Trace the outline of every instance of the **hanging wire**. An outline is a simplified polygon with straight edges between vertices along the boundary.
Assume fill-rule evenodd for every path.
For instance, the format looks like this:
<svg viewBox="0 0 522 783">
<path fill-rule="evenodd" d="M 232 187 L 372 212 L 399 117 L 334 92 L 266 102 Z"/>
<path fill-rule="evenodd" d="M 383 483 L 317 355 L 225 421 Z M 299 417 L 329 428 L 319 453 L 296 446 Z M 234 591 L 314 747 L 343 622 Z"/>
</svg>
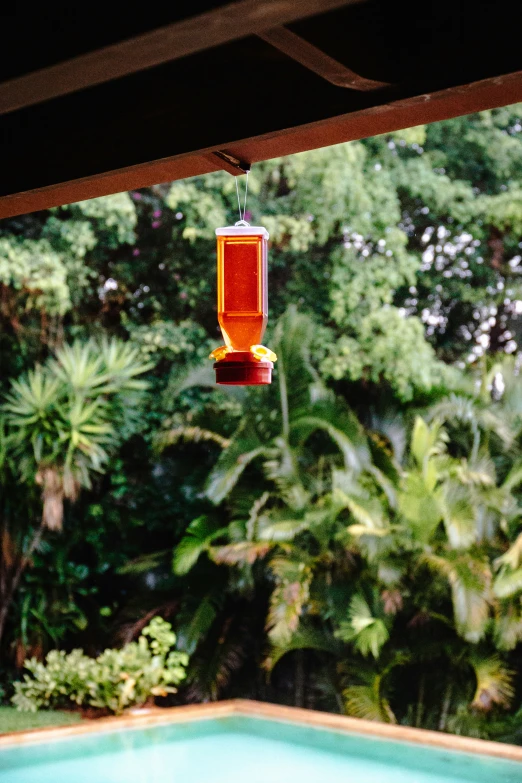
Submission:
<svg viewBox="0 0 522 783">
<path fill-rule="evenodd" d="M 248 189 L 249 175 L 249 171 L 247 171 L 246 174 L 245 195 L 244 199 L 243 214 L 243 221 L 245 216 L 247 199 Z"/>
<path fill-rule="evenodd" d="M 240 217 L 239 223 L 246 223 L 244 217 L 246 212 L 246 208 L 248 189 L 248 185 L 249 171 L 247 171 L 246 174 L 245 191 L 243 209 L 241 207 L 241 203 L 239 191 L 238 181 L 238 177 L 235 177 L 235 181 L 238 203 L 239 219 Z"/>
</svg>

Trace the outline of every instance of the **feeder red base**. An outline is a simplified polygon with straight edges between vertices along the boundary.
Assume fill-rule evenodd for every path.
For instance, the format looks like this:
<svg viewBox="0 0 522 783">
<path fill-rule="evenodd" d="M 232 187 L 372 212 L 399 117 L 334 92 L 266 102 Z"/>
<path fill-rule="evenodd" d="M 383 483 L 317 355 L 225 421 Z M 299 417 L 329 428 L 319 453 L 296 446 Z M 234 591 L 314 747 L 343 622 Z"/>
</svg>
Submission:
<svg viewBox="0 0 522 783">
<path fill-rule="evenodd" d="M 213 364 L 216 374 L 216 383 L 223 385 L 267 385 L 271 383 L 271 379 L 273 363 L 269 361 L 256 361 L 249 352 L 231 352 L 222 360 Z"/>
</svg>

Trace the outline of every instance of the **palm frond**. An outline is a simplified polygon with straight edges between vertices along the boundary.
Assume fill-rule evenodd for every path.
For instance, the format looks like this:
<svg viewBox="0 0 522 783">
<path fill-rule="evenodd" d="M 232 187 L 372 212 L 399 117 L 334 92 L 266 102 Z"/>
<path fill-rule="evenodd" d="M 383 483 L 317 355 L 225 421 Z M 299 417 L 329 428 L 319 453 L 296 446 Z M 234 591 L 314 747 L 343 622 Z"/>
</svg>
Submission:
<svg viewBox="0 0 522 783">
<path fill-rule="evenodd" d="M 418 467 L 422 470 L 430 457 L 441 455 L 445 452 L 447 440 L 447 435 L 442 426 L 440 421 L 434 418 L 429 426 L 421 417 L 417 416 L 415 420 L 411 438 L 410 447 L 412 455 Z"/>
<path fill-rule="evenodd" d="M 56 352 L 56 356 L 50 363 L 50 368 L 53 375 L 77 394 L 90 395 L 96 392 L 103 392 L 104 388 L 111 378 L 105 370 L 103 360 L 99 352 L 94 350 L 94 344 L 76 341 L 70 345 L 65 345 Z"/>
<path fill-rule="evenodd" d="M 307 315 L 299 313 L 295 307 L 291 306 L 278 320 L 274 332 L 273 347 L 278 357 L 277 368 L 277 375 L 283 419 L 285 427 L 309 409 L 311 398 L 311 383 L 321 387 L 319 379 L 312 367 L 309 354 L 314 327 L 312 319 Z"/>
<path fill-rule="evenodd" d="M 384 510 L 379 500 L 375 497 L 351 496 L 338 489 L 333 492 L 333 502 L 336 508 L 340 510 L 344 508 L 349 510 L 352 517 L 364 532 L 369 533 L 377 533 L 382 534 L 389 531 L 387 520 L 384 514 Z M 354 525 L 352 524 L 348 529 L 354 534 Z"/>
<path fill-rule="evenodd" d="M 489 618 L 491 574 L 487 561 L 471 558 L 460 558 L 455 564 L 454 570 L 450 576 L 450 581 L 452 588 L 453 603 L 457 628 L 460 634 L 468 641 L 476 643 L 482 639 L 486 631 Z"/>
<path fill-rule="evenodd" d="M 241 475 L 247 466 L 258 457 L 266 453 L 266 448 L 259 438 L 251 422 L 247 419 L 238 431 L 228 446 L 221 454 L 207 481 L 205 492 L 208 498 L 217 505 L 228 495 L 235 486 Z"/>
<path fill-rule="evenodd" d="M 272 521 L 269 517 L 265 517 L 262 523 L 259 527 L 258 536 L 259 540 L 273 543 L 278 542 L 286 542 L 293 541 L 297 535 L 310 527 L 307 518 L 295 519 L 284 519 Z"/>
<path fill-rule="evenodd" d="M 505 553 L 494 561 L 495 568 L 500 568 L 504 566 L 514 570 L 522 566 L 522 531 L 517 537 L 513 543 Z"/>
<path fill-rule="evenodd" d="M 514 673 L 506 667 L 499 656 L 495 655 L 485 658 L 475 654 L 469 660 L 475 674 L 477 685 L 471 706 L 478 710 L 486 712 L 490 711 L 495 704 L 508 709 L 515 694 L 513 683 Z"/>
<path fill-rule="evenodd" d="M 476 542 L 478 535 L 476 523 L 476 511 L 468 488 L 448 480 L 444 485 L 442 496 L 442 509 L 445 528 L 450 546 L 456 549 L 466 549 L 470 547 Z"/>
<path fill-rule="evenodd" d="M 371 654 L 376 660 L 379 656 L 382 648 L 389 639 L 389 631 L 383 619 L 374 616 L 365 598 L 360 594 L 355 594 L 351 600 L 348 612 L 348 619 L 341 623 L 335 635 L 343 641 L 353 643 L 354 647 L 365 657 Z"/>
<path fill-rule="evenodd" d="M 173 571 L 178 575 L 183 575 L 189 572 L 195 564 L 203 552 L 209 550 L 211 544 L 217 537 L 226 533 L 226 528 L 221 529 L 212 521 L 206 516 L 201 516 L 191 522 L 186 531 L 185 535 L 175 549 L 173 556 Z"/>
<path fill-rule="evenodd" d="M 520 599 L 516 601 L 502 602 L 496 608 L 493 629 L 493 634 L 495 645 L 498 650 L 507 651 L 513 650 L 522 640 L 522 604 Z"/>
<path fill-rule="evenodd" d="M 145 380 L 137 380 L 138 376 L 143 375 L 154 367 L 154 362 L 143 361 L 138 348 L 130 342 L 125 342 L 115 339 L 108 339 L 104 337 L 99 344 L 91 343 L 93 351 L 101 356 L 105 372 L 109 378 L 109 382 L 104 391 L 117 393 L 138 391 L 146 389 L 148 385 Z"/>
<path fill-rule="evenodd" d="M 483 712 L 469 710 L 469 704 L 465 703 L 459 703 L 454 713 L 447 718 L 446 730 L 459 736 L 465 736 L 480 739 L 490 739 L 491 720 L 490 716 Z"/>
<path fill-rule="evenodd" d="M 360 472 L 371 464 L 371 457 L 367 439 L 358 420 L 349 408 L 340 401 L 332 398 L 327 398 L 315 403 L 305 415 L 292 421 L 291 432 L 298 438 L 298 443 L 302 446 L 314 431 L 321 430 L 327 433 L 338 448 L 344 460 L 345 469 Z"/>
<path fill-rule="evenodd" d="M 343 691 L 343 696 L 346 713 L 351 716 L 365 720 L 394 724 L 398 722 L 393 712 L 387 699 L 381 696 L 379 687 L 380 683 L 380 678 L 376 678 L 376 684 L 372 686 L 370 685 L 354 685 L 350 686 Z"/>
<path fill-rule="evenodd" d="M 162 565 L 168 560 L 171 553 L 171 549 L 161 550 L 161 551 L 144 554 L 127 562 L 116 571 L 121 575 L 136 575 L 145 574 L 152 571 Z"/>
<path fill-rule="evenodd" d="M 309 590 L 313 575 L 310 566 L 300 561 L 289 560 L 283 557 L 276 557 L 270 563 L 270 568 L 275 579 L 276 585 L 270 598 L 270 605 L 266 625 L 270 642 L 275 646 L 281 646 L 287 644 L 297 630 L 302 612 L 309 598 Z"/>
<path fill-rule="evenodd" d="M 512 425 L 506 418 L 490 408 L 486 408 L 480 411 L 479 421 L 481 426 L 485 431 L 493 434 L 498 437 L 505 449 L 511 448 L 514 442 L 514 431 Z"/>
<path fill-rule="evenodd" d="M 260 517 L 260 513 L 267 503 L 270 497 L 270 492 L 264 492 L 261 496 L 254 501 L 250 508 L 246 525 L 246 536 L 248 541 L 254 541 L 257 537 L 257 531 L 258 521 Z"/>
<path fill-rule="evenodd" d="M 514 570 L 508 567 L 503 567 L 496 576 L 493 583 L 493 593 L 495 597 L 503 599 L 512 597 L 522 592 L 522 566 Z"/>
<path fill-rule="evenodd" d="M 366 468 L 368 472 L 373 478 L 377 487 L 381 489 L 385 495 L 391 509 L 396 510 L 398 506 L 398 498 L 397 487 L 399 475 L 396 471 L 396 465 L 391 466 L 394 470 L 390 471 L 392 478 L 374 465 L 370 464 Z"/>
<path fill-rule="evenodd" d="M 372 411 L 368 425 L 370 429 L 380 440 L 384 437 L 391 446 L 393 458 L 400 464 L 402 463 L 407 445 L 407 429 L 404 416 L 402 412 L 397 410 L 386 410 L 382 412 L 376 412 Z"/>
<path fill-rule="evenodd" d="M 483 487 L 491 487 L 496 485 L 495 465 L 489 456 L 485 455 L 481 455 L 475 460 L 471 462 L 463 460 L 454 466 L 454 472 L 458 479 L 462 484 Z"/>
<path fill-rule="evenodd" d="M 7 421 L 14 427 L 28 426 L 34 424 L 52 408 L 60 399 L 60 382 L 58 378 L 51 376 L 42 366 L 37 366 L 34 370 L 30 371 L 22 379 L 12 381 L 11 390 L 6 396 L 3 408 L 7 414 Z"/>
<path fill-rule="evenodd" d="M 427 487 L 424 477 L 418 470 L 410 472 L 405 476 L 401 490 L 398 494 L 398 506 L 400 511 L 407 523 L 407 526 L 418 540 L 426 543 L 430 540 L 443 518 L 442 493 L 439 489 Z"/>
<path fill-rule="evenodd" d="M 196 443 L 203 442 L 214 442 L 223 449 L 228 448 L 231 442 L 230 440 L 213 431 L 196 426 L 180 426 L 171 429 L 162 431 L 155 437 L 155 447 L 160 452 L 171 446 L 176 444 L 181 441 L 192 442 Z"/>
<path fill-rule="evenodd" d="M 322 652 L 326 652 L 334 655 L 339 652 L 339 646 L 331 636 L 323 630 L 315 628 L 302 622 L 297 630 L 286 643 L 272 646 L 267 657 L 263 662 L 263 666 L 267 671 L 271 672 L 284 655 L 290 652 L 307 649 Z"/>
<path fill-rule="evenodd" d="M 271 459 L 266 459 L 263 466 L 266 477 L 275 483 L 281 498 L 289 508 L 295 511 L 300 511 L 306 506 L 310 498 L 310 494 L 303 485 L 298 468 L 298 456 L 288 444 L 284 438 L 276 438 L 274 453 Z"/>
<path fill-rule="evenodd" d="M 216 587 L 201 595 L 189 593 L 185 598 L 176 619 L 176 631 L 178 640 L 177 644 L 178 648 L 192 656 L 198 646 L 207 636 L 224 602 L 224 592 Z"/>
<path fill-rule="evenodd" d="M 522 462 L 516 461 L 511 468 L 509 472 L 504 480 L 502 487 L 508 491 L 512 491 L 518 487 L 522 482 Z"/>
<path fill-rule="evenodd" d="M 223 691 L 227 687 L 234 672 L 241 668 L 246 656 L 246 643 L 249 635 L 246 623 L 231 617 L 225 617 L 224 621 L 215 630 L 204 646 L 205 649 L 200 649 L 190 662 L 188 672 L 188 695 L 190 700 L 201 701 L 214 701 L 218 700 Z"/>
<path fill-rule="evenodd" d="M 457 633 L 468 641 L 475 643 L 481 640 L 485 635 L 489 618 L 491 574 L 488 562 L 468 554 L 451 554 L 446 557 L 430 554 L 424 554 L 420 561 L 425 563 L 432 569 L 443 575 L 448 581 L 451 588 L 454 616 Z"/>
<path fill-rule="evenodd" d="M 246 564 L 251 565 L 258 559 L 264 558 L 271 549 L 271 544 L 266 542 L 254 542 L 246 541 L 211 547 L 209 550 L 209 555 L 214 562 L 218 564 L 233 566 Z"/>
<path fill-rule="evenodd" d="M 444 423 L 453 424 L 458 423 L 467 427 L 476 441 L 474 447 L 478 451 L 479 440 L 477 440 L 481 431 L 495 434 L 502 442 L 505 447 L 509 448 L 513 442 L 513 431 L 506 419 L 490 408 L 486 408 L 476 399 L 455 394 L 450 395 L 432 407 L 429 414 L 431 420 L 436 419 Z"/>
</svg>

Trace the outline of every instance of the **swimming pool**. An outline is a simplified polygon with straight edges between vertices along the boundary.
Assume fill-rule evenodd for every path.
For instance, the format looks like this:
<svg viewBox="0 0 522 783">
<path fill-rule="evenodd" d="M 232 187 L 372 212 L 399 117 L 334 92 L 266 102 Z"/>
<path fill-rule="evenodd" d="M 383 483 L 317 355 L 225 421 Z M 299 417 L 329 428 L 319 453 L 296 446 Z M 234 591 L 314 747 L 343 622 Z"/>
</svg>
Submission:
<svg viewBox="0 0 522 783">
<path fill-rule="evenodd" d="M 522 749 L 471 740 L 457 740 L 428 732 L 405 731 L 414 741 L 401 739 L 402 728 L 373 726 L 353 720 L 263 705 L 261 710 L 236 704 L 228 709 L 204 708 L 182 714 L 177 710 L 162 711 L 173 716 L 154 716 L 147 720 L 131 719 L 101 722 L 99 727 L 93 726 L 34 732 L 21 738 L 3 738 L 0 750 L 0 783 L 203 783 L 364 783 L 522 783 Z M 455 743 L 458 749 L 440 746 Z M 477 747 L 481 752 L 468 752 Z"/>
</svg>

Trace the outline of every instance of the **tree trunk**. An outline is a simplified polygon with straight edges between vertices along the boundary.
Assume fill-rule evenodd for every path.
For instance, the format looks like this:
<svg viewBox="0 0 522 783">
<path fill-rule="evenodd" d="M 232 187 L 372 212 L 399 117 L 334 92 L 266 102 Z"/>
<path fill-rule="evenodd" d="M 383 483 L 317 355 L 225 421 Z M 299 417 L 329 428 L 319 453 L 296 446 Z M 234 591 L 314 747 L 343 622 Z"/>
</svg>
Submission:
<svg viewBox="0 0 522 783">
<path fill-rule="evenodd" d="M 440 731 L 446 731 L 446 726 L 447 720 L 451 704 L 453 688 L 453 684 L 450 680 L 447 684 L 444 694 L 441 712 L 439 720 L 438 729 Z"/>
<path fill-rule="evenodd" d="M 2 597 L 2 603 L 0 607 L 0 644 L 2 639 L 9 608 L 11 603 L 11 599 L 7 602 Z"/>
<path fill-rule="evenodd" d="M 415 727 L 419 727 L 422 725 L 422 721 L 424 710 L 425 683 L 425 674 L 422 674 L 420 678 L 418 697 L 416 708 L 415 723 Z"/>
<path fill-rule="evenodd" d="M 22 576 L 30 562 L 33 553 L 41 541 L 44 527 L 42 522 L 34 534 L 25 553 L 23 553 L 16 564 L 11 568 L 2 569 L 2 591 L 0 595 L 0 646 L 2 640 L 6 622 L 13 599 L 20 582 Z"/>
<path fill-rule="evenodd" d="M 295 684 L 294 699 L 296 707 L 304 707 L 305 687 L 305 671 L 304 650 L 296 650 Z"/>
</svg>

